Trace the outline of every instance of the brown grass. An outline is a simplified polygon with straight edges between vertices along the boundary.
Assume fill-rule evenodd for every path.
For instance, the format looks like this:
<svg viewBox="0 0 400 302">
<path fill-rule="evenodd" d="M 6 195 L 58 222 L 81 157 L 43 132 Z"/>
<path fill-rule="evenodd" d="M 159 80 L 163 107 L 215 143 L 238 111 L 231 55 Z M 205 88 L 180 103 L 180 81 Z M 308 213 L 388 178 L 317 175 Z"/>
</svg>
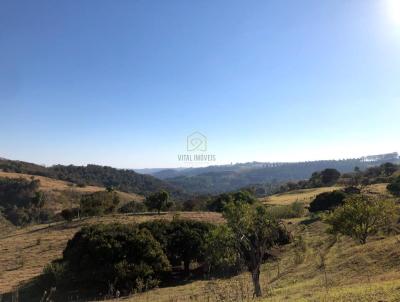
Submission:
<svg viewBox="0 0 400 302">
<path fill-rule="evenodd" d="M 330 192 L 332 191 L 341 189 L 343 187 L 323 187 L 321 188 L 303 189 L 277 194 L 260 199 L 262 202 L 273 205 L 286 205 L 290 204 L 294 202 L 300 202 L 308 204 L 319 194 L 326 192 Z"/>
<path fill-rule="evenodd" d="M 0 238 L 0 293 L 4 293 L 9 291 L 22 282 L 27 281 L 40 274 L 45 266 L 52 261 L 62 256 L 62 252 L 65 247 L 68 240 L 83 226 L 98 223 L 140 223 L 148 220 L 161 219 L 165 219 L 170 220 L 177 215 L 182 218 L 219 223 L 223 221 L 222 216 L 216 213 L 194 212 L 180 212 L 179 214 L 169 213 L 158 215 L 113 215 L 101 217 L 96 217 L 74 221 L 68 224 L 64 223 L 37 225 L 19 229 L 12 231 L 7 235 Z"/>
<path fill-rule="evenodd" d="M 40 180 L 40 189 L 48 195 L 53 202 L 52 202 L 46 206 L 58 212 L 62 210 L 63 208 L 71 206 L 71 200 L 73 206 L 76 206 L 79 201 L 79 196 L 100 191 L 104 191 L 105 187 L 92 186 L 79 187 L 70 182 L 55 179 L 46 177 L 26 174 L 0 171 L 0 177 L 16 178 L 35 179 Z M 138 201 L 144 201 L 144 196 L 137 194 L 118 191 L 117 192 L 122 204 L 133 200 Z"/>
</svg>

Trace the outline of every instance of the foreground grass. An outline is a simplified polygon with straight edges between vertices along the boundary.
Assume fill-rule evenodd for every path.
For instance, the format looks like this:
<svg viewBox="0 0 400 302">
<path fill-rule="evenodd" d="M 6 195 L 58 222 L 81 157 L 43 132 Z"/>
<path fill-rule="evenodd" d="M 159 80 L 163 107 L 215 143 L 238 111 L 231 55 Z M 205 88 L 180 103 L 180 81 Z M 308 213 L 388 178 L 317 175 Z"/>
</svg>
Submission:
<svg viewBox="0 0 400 302">
<path fill-rule="evenodd" d="M 333 238 L 325 233 L 326 226 L 319 221 L 310 223 L 306 221 L 293 220 L 291 227 L 296 237 L 296 242 L 277 252 L 278 260 L 264 264 L 261 276 L 261 282 L 263 289 L 264 297 L 258 301 L 268 302 L 289 301 L 330 301 L 344 301 L 348 302 L 363 301 L 400 301 L 400 236 L 393 236 L 385 238 L 378 236 L 372 239 L 365 245 L 361 246 L 346 238 Z M 203 281 L 197 281 L 179 286 L 155 289 L 145 293 L 132 296 L 124 299 L 124 301 L 141 302 L 149 301 L 162 302 L 197 301 L 201 302 L 236 301 L 253 301 L 250 275 L 246 273 L 233 278 Z"/>
<path fill-rule="evenodd" d="M 9 232 L 0 237 L 0 294 L 14 290 L 19 285 L 32 279 L 40 274 L 45 266 L 52 261 L 62 256 L 62 252 L 66 246 L 68 240 L 72 238 L 77 231 L 84 226 L 96 223 L 140 223 L 148 220 L 161 219 L 171 220 L 174 216 L 174 212 L 160 215 L 153 214 L 149 215 L 114 215 L 77 220 L 70 223 L 45 224 L 32 226 L 18 229 L 10 229 Z M 204 212 L 180 212 L 179 217 L 184 218 L 217 223 L 223 222 L 220 214 Z"/>
</svg>

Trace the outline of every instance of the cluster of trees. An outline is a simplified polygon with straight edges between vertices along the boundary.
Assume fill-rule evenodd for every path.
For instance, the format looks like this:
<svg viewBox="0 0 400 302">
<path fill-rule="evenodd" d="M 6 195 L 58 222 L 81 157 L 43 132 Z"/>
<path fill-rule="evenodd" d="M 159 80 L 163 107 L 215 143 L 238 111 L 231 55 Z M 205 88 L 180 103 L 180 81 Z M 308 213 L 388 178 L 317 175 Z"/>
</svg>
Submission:
<svg viewBox="0 0 400 302">
<path fill-rule="evenodd" d="M 131 170 L 125 169 L 118 169 L 110 167 L 96 165 L 78 166 L 70 165 L 66 166 L 62 165 L 57 165 L 49 167 L 42 166 L 20 161 L 4 160 L 0 160 L 0 169 L 6 172 L 13 172 L 44 176 L 71 182 L 81 186 L 88 185 L 93 185 L 105 187 L 114 187 L 121 191 L 137 193 L 137 194 L 146 195 L 162 190 L 167 190 L 177 198 L 183 196 L 183 193 L 175 187 L 161 180 L 149 175 L 139 174 Z"/>
<path fill-rule="evenodd" d="M 85 227 L 69 241 L 61 259 L 49 265 L 40 279 L 40 285 L 47 288 L 54 286 L 65 291 L 78 288 L 82 291 L 95 295 L 119 292 L 125 294 L 147 290 L 165 282 L 180 281 L 176 278 L 188 278 L 191 272 L 203 276 L 239 273 L 246 269 L 252 274 L 255 296 L 261 296 L 260 277 L 260 269 L 263 262 L 272 257 L 271 250 L 277 245 L 290 243 L 290 235 L 279 221 L 272 217 L 265 206 L 256 203 L 252 204 L 245 202 L 230 202 L 225 206 L 223 215 L 228 223 L 221 225 L 215 225 L 203 222 L 176 218 L 171 221 L 157 220 L 131 225 L 110 224 Z M 190 267 L 196 263 L 195 270 Z"/>
<path fill-rule="evenodd" d="M 206 239 L 213 226 L 207 223 L 178 219 L 171 222 L 160 220 L 152 221 L 136 225 L 102 224 L 85 227 L 74 236 L 68 243 L 63 253 L 63 258 L 52 263 L 45 271 L 40 282 L 46 287 L 53 286 L 66 290 L 78 288 L 92 294 L 100 292 L 104 295 L 117 290 L 124 294 L 129 294 L 150 289 L 171 278 L 172 267 L 184 266 L 185 275 L 189 274 L 190 264 L 194 262 L 201 263 L 205 260 L 205 246 Z"/>
<path fill-rule="evenodd" d="M 317 172 L 313 172 L 309 180 L 303 180 L 296 182 L 288 182 L 280 186 L 279 193 L 281 193 L 295 190 L 311 188 L 315 188 L 335 185 L 338 181 L 340 179 L 341 175 L 339 171 L 335 169 L 328 168 Z"/>
<path fill-rule="evenodd" d="M 163 179 L 185 190 L 190 193 L 203 194 L 219 194 L 223 192 L 229 192 L 233 191 L 256 184 L 277 183 L 283 183 L 292 180 L 300 180 L 309 178 L 312 173 L 316 171 L 321 171 L 328 167 L 344 173 L 352 172 L 355 166 L 359 166 L 360 170 L 364 170 L 373 165 L 377 166 L 386 162 L 399 162 L 398 154 L 388 154 L 386 155 L 370 157 L 367 160 L 362 158 L 339 160 L 333 160 L 302 162 L 298 163 L 254 163 L 220 166 L 214 166 L 202 168 L 180 170 L 173 173 L 160 172 L 153 175 Z M 262 187 L 268 191 L 268 186 Z"/>
<path fill-rule="evenodd" d="M 54 215 L 53 211 L 44 208 L 46 201 L 44 193 L 39 190 L 39 180 L 35 180 L 33 179 L 29 180 L 22 178 L 15 179 L 9 178 L 0 178 L 0 214 L 1 214 L 15 225 L 20 226 L 35 222 L 48 222 Z"/>
<path fill-rule="evenodd" d="M 223 212 L 226 206 L 233 203 L 234 204 L 246 203 L 247 204 L 253 204 L 257 201 L 256 200 L 253 195 L 249 192 L 244 190 L 232 193 L 224 193 L 217 196 L 209 201 L 207 205 L 207 209 L 210 211 L 217 212 Z"/>
</svg>

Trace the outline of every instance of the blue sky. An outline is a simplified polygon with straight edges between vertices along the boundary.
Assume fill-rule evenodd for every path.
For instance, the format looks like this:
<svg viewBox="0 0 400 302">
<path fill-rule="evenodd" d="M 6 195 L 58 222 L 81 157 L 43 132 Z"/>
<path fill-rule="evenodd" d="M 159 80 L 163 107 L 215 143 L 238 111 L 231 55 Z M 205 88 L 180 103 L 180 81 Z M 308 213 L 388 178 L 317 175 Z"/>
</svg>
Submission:
<svg viewBox="0 0 400 302">
<path fill-rule="evenodd" d="M 208 152 L 217 156 L 217 164 L 252 161 L 289 161 L 351 157 L 386 152 L 400 151 L 400 4 L 400 0 L 262 1 L 204 0 L 200 1 L 148 0 L 105 1 L 101 0 L 73 1 L 18 1 L 0 0 L 0 157 L 30 161 L 43 164 L 81 164 L 94 163 L 126 168 L 161 167 L 181 166 L 176 154 L 186 153 L 186 136 L 195 131 L 203 132 L 208 138 Z"/>
</svg>

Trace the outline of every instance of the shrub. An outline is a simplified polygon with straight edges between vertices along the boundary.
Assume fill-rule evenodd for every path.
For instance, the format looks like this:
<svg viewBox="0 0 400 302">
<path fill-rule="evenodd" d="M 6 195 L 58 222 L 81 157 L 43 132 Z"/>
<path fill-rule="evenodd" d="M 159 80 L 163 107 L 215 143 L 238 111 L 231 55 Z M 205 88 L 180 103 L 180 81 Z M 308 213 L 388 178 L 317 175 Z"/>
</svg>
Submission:
<svg viewBox="0 0 400 302">
<path fill-rule="evenodd" d="M 97 192 L 90 194 L 82 196 L 80 203 L 80 208 L 82 216 L 96 216 L 111 213 L 115 210 L 120 201 L 118 196 L 116 192 L 101 191 L 103 192 Z"/>
<path fill-rule="evenodd" d="M 171 222 L 163 220 L 157 220 L 145 222 L 139 225 L 140 228 L 144 228 L 150 231 L 154 238 L 160 243 L 170 262 L 174 265 L 180 265 L 183 261 L 185 273 L 189 273 L 190 264 L 193 262 L 202 262 L 205 260 L 206 250 L 205 244 L 207 236 L 213 227 L 211 224 L 192 220 L 175 219 Z"/>
<path fill-rule="evenodd" d="M 212 276 L 216 276 L 227 277 L 243 271 L 243 265 L 237 249 L 234 235 L 231 229 L 225 225 L 220 225 L 211 231 L 206 238 L 206 257 L 208 268 L 208 273 Z"/>
<path fill-rule="evenodd" d="M 387 187 L 388 191 L 394 195 L 398 197 L 400 197 L 400 176 L 399 176 L 393 180 Z"/>
<path fill-rule="evenodd" d="M 326 211 L 331 210 L 338 206 L 342 205 L 347 195 L 344 192 L 336 190 L 337 191 L 329 192 L 325 192 L 318 195 L 316 197 L 310 204 L 309 211 L 311 212 Z"/>
<path fill-rule="evenodd" d="M 342 234 L 351 237 L 361 244 L 365 244 L 367 240 L 368 236 L 375 234 L 380 230 L 390 226 L 396 216 L 396 209 L 395 205 L 392 201 L 382 200 L 375 197 L 358 195 L 355 195 L 348 198 L 343 205 L 339 207 L 332 213 L 326 217 L 325 222 L 330 225 L 329 232 L 335 234 Z"/>
<path fill-rule="evenodd" d="M 247 191 L 239 191 L 237 192 L 228 194 L 228 193 L 221 194 L 214 199 L 209 202 L 208 207 L 207 205 L 208 210 L 216 212 L 223 212 L 225 207 L 232 202 L 239 203 L 255 204 L 256 200 L 252 194 L 251 196 L 251 193 Z"/>
<path fill-rule="evenodd" d="M 146 205 L 142 202 L 134 201 L 130 201 L 117 210 L 121 213 L 135 213 L 146 212 L 147 210 L 147 209 Z"/>
<path fill-rule="evenodd" d="M 136 291 L 139 289 L 148 289 L 157 285 L 164 273 L 170 271 L 170 264 L 160 245 L 154 238 L 148 230 L 131 225 L 110 224 L 112 225 L 97 225 L 84 228 L 76 234 L 68 243 L 66 248 L 63 253 L 63 260 L 67 265 L 69 271 L 79 287 L 85 287 L 105 291 L 109 289 L 110 283 L 114 288 L 128 293 Z"/>
<path fill-rule="evenodd" d="M 64 209 L 63 211 L 62 209 L 61 216 L 62 218 L 67 221 L 70 222 L 75 218 L 74 211 L 71 209 Z"/>
</svg>

